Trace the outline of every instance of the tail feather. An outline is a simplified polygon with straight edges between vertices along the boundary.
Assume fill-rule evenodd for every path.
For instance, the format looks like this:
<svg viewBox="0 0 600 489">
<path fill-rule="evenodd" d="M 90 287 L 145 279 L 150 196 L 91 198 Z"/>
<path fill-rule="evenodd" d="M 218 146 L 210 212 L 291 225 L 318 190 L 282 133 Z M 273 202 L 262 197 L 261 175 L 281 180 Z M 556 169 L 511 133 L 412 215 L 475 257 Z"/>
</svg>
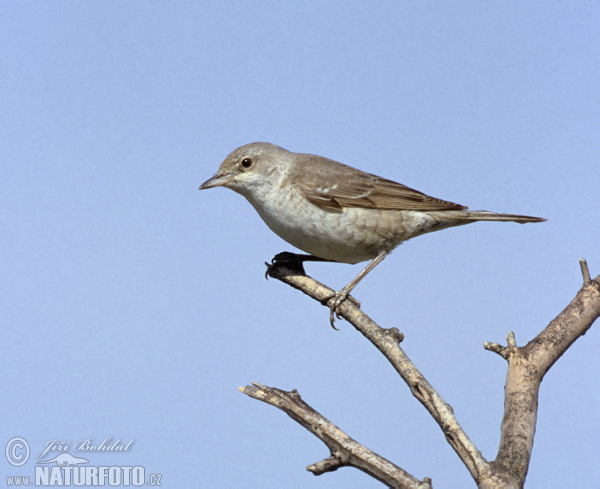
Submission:
<svg viewBox="0 0 600 489">
<path fill-rule="evenodd" d="M 456 218 L 460 220 L 475 221 L 501 221 L 521 223 L 533 223 L 546 221 L 548 219 L 537 217 L 513 214 L 496 213 L 488 211 L 456 211 Z"/>
</svg>

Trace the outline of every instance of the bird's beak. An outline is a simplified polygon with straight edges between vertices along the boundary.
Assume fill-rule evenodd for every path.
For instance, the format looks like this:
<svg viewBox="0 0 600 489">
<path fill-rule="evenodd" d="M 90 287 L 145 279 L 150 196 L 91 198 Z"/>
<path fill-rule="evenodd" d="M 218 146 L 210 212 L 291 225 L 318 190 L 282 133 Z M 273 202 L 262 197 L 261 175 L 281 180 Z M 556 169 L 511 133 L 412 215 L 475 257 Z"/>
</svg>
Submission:
<svg viewBox="0 0 600 489">
<path fill-rule="evenodd" d="M 233 179 L 233 175 L 230 174 L 222 175 L 217 174 L 203 183 L 199 188 L 199 190 L 207 189 L 215 187 L 227 185 Z"/>
</svg>

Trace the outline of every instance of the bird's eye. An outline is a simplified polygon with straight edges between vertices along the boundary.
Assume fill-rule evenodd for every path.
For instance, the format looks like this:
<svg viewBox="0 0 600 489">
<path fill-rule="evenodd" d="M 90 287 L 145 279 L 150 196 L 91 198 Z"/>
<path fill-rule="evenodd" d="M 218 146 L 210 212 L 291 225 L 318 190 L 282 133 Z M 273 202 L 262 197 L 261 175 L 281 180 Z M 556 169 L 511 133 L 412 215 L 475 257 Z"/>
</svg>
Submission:
<svg viewBox="0 0 600 489">
<path fill-rule="evenodd" d="M 245 168 L 249 168 L 252 164 L 252 160 L 249 158 L 245 158 L 241 161 L 241 165 Z"/>
</svg>

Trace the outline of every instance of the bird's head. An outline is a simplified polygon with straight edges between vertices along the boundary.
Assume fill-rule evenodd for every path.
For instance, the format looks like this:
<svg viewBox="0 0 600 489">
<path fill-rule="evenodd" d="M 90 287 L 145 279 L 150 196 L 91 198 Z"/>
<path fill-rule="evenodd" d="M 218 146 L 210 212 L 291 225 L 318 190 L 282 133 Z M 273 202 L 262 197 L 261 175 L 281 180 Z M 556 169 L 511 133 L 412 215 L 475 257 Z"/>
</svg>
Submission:
<svg viewBox="0 0 600 489">
<path fill-rule="evenodd" d="M 262 143 L 258 142 L 245 145 L 238 148 L 228 155 L 220 166 L 215 176 L 203 183 L 199 188 L 201 190 L 221 186 L 229 188 L 243 195 L 248 195 L 258 191 L 267 189 L 279 183 L 287 175 L 288 162 L 292 153 L 278 146 L 268 143 Z"/>
</svg>

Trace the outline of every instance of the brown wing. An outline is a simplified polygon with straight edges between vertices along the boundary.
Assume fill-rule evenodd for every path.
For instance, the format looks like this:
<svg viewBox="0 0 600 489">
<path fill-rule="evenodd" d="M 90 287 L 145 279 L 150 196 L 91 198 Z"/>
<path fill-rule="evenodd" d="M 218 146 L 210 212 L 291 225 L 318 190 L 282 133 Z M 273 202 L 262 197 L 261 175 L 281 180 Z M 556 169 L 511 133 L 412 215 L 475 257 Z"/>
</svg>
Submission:
<svg viewBox="0 0 600 489">
<path fill-rule="evenodd" d="M 396 210 L 413 210 L 422 211 L 455 210 L 466 209 L 466 207 L 436 198 L 427 195 L 404 185 L 367 173 L 328 159 L 312 155 L 298 155 L 300 164 L 296 167 L 298 171 L 291 175 L 291 179 L 299 188 L 308 200 L 318 206 L 334 210 L 340 211 L 345 207 L 357 207 Z"/>
</svg>

